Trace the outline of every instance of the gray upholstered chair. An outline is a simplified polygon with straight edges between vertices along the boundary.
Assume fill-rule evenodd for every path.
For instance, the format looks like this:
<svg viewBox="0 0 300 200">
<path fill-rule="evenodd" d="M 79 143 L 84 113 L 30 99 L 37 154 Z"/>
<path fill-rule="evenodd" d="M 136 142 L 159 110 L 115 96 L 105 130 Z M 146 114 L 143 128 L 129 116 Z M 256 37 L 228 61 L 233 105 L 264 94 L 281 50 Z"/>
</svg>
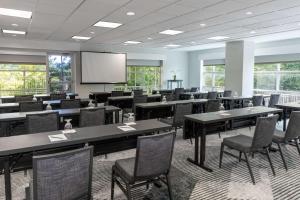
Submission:
<svg viewBox="0 0 300 200">
<path fill-rule="evenodd" d="M 205 108 L 205 112 L 216 112 L 220 110 L 220 100 L 213 100 L 209 99 L 206 104 Z"/>
<path fill-rule="evenodd" d="M 115 182 L 125 194 L 129 200 L 132 199 L 131 190 L 134 188 L 149 184 L 155 181 L 160 180 L 167 184 L 170 199 L 172 199 L 172 195 L 169 175 L 172 159 L 175 136 L 174 132 L 154 135 L 139 137 L 137 141 L 136 157 L 119 160 L 117 160 L 112 168 L 112 178 L 111 195 L 111 199 L 115 198 L 114 197 L 114 188 Z M 164 176 L 166 180 L 162 179 Z M 125 183 L 125 187 L 123 186 Z"/>
<path fill-rule="evenodd" d="M 184 88 L 175 88 L 174 94 L 175 100 L 180 100 L 180 94 L 184 93 L 184 91 L 185 93 Z"/>
<path fill-rule="evenodd" d="M 19 105 L 19 112 L 25 112 L 38 111 L 42 111 L 43 109 L 43 102 L 41 101 L 23 101 L 25 102 L 20 102 Z"/>
<path fill-rule="evenodd" d="M 25 189 L 26 193 L 26 200 L 55 200 L 92 199 L 91 195 L 92 185 L 93 154 L 93 147 L 89 146 L 84 148 L 47 155 L 34 156 L 32 160 L 33 162 L 33 174 L 31 182 L 29 187 Z"/>
<path fill-rule="evenodd" d="M 36 114 L 28 114 L 26 115 L 26 119 L 27 133 L 29 134 L 34 133 L 47 132 L 51 131 L 55 131 L 59 129 L 59 117 L 58 112 L 53 111 L 49 112 Z"/>
<path fill-rule="evenodd" d="M 175 105 L 174 110 L 174 116 L 169 118 L 164 118 L 160 120 L 163 122 L 171 125 L 175 128 L 175 132 L 177 132 L 177 128 L 179 128 L 183 126 L 184 122 L 184 116 L 192 114 L 192 110 L 193 106 L 192 103 L 179 103 Z"/>
<path fill-rule="evenodd" d="M 50 99 L 53 100 L 59 100 L 66 99 L 66 93 L 51 93 L 50 95 Z"/>
<path fill-rule="evenodd" d="M 287 167 L 284 156 L 281 149 L 281 144 L 294 144 L 297 148 L 299 155 L 300 153 L 299 141 L 300 133 L 300 111 L 293 111 L 291 114 L 289 122 L 287 129 L 285 133 L 281 131 L 277 130 L 276 130 L 274 135 L 273 138 L 273 143 L 277 144 L 285 169 L 287 170 Z"/>
<path fill-rule="evenodd" d="M 207 97 L 207 99 L 212 99 L 213 100 L 217 99 L 218 95 L 218 93 L 216 92 L 208 92 Z"/>
<path fill-rule="evenodd" d="M 165 96 L 167 101 L 174 101 L 175 99 L 175 95 L 172 93 L 167 93 L 161 96 Z"/>
<path fill-rule="evenodd" d="M 122 91 L 112 91 L 111 94 L 112 98 L 113 97 L 123 96 L 124 94 L 124 92 Z"/>
<path fill-rule="evenodd" d="M 134 91 L 133 89 L 134 96 L 138 96 L 143 95 L 143 90 L 141 89 L 135 89 Z"/>
<path fill-rule="evenodd" d="M 223 94 L 223 97 L 231 97 L 232 95 L 232 91 L 230 90 L 225 90 Z"/>
<path fill-rule="evenodd" d="M 19 96 L 15 96 L 15 98 L 16 102 L 17 102 L 32 101 L 33 99 L 33 95 L 17 95 Z"/>
<path fill-rule="evenodd" d="M 81 106 L 80 99 L 62 99 L 60 104 L 60 108 L 63 109 L 67 109 L 80 108 Z"/>
<path fill-rule="evenodd" d="M 280 94 L 271 94 L 269 103 L 268 107 L 275 107 L 276 104 L 278 104 L 280 96 Z"/>
<path fill-rule="evenodd" d="M 252 99 L 253 103 L 253 106 L 261 106 L 263 102 L 263 96 L 261 95 L 255 95 L 255 97 L 254 95 Z"/>
<path fill-rule="evenodd" d="M 146 95 L 134 95 L 133 98 L 132 108 L 128 110 L 123 109 L 123 113 L 122 122 L 124 118 L 128 118 L 129 116 L 128 112 L 129 113 L 135 113 L 135 110 L 136 104 L 141 103 L 147 103 L 147 100 L 148 96 Z"/>
<path fill-rule="evenodd" d="M 238 157 L 229 152 L 223 150 L 225 146 L 226 146 L 232 149 L 239 151 L 239 161 L 243 160 L 241 157 L 243 152 L 245 160 L 247 164 L 253 184 L 255 184 L 255 180 L 252 171 L 248 158 L 247 153 L 251 153 L 262 152 L 266 153 L 269 162 L 274 176 L 275 174 L 273 165 L 269 155 L 269 149 L 272 143 L 272 138 L 274 134 L 276 123 L 278 119 L 278 115 L 272 115 L 274 116 L 263 117 L 257 118 L 257 123 L 253 138 L 245 135 L 241 135 L 225 138 L 221 144 L 220 157 L 220 161 L 219 166 L 221 169 L 222 163 L 223 153 L 236 157 Z"/>
<path fill-rule="evenodd" d="M 79 126 L 81 127 L 94 126 L 104 125 L 105 123 L 105 108 L 85 108 L 80 110 Z"/>
<path fill-rule="evenodd" d="M 199 89 L 199 87 L 192 87 L 190 91 L 191 92 L 197 92 Z"/>
</svg>

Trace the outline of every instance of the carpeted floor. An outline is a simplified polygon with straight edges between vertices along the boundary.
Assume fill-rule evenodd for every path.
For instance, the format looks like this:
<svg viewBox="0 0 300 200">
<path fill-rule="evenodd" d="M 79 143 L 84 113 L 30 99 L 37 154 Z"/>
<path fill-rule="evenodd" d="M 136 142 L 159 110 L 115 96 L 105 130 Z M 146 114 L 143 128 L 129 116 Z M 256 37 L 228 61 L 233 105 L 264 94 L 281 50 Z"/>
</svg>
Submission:
<svg viewBox="0 0 300 200">
<path fill-rule="evenodd" d="M 172 186 L 174 199 L 179 200 L 189 199 L 194 200 L 204 199 L 211 200 L 223 199 L 250 200 L 269 200 L 273 199 L 284 200 L 300 199 L 300 157 L 295 147 L 289 146 L 283 148 L 288 164 L 289 171 L 285 172 L 279 153 L 272 153 L 271 157 L 275 166 L 276 176 L 273 176 L 265 155 L 257 154 L 250 160 L 256 181 L 256 185 L 252 184 L 246 164 L 243 162 L 239 163 L 236 159 L 224 154 L 223 166 L 222 170 L 218 168 L 220 143 L 224 137 L 240 134 L 252 135 L 254 128 L 250 131 L 248 127 L 244 129 L 230 131 L 223 133 L 221 139 L 218 138 L 217 134 L 208 136 L 207 157 L 207 165 L 213 168 L 214 172 L 209 173 L 187 162 L 186 158 L 193 155 L 193 147 L 188 140 L 183 140 L 179 131 L 176 141 L 172 166 L 171 175 Z M 110 199 L 111 167 L 115 160 L 128 157 L 135 156 L 135 150 L 130 150 L 107 155 L 107 159 L 101 156 L 94 158 L 93 189 L 93 200 L 103 200 Z M 147 190 L 143 187 L 133 192 L 135 199 L 148 199 L 161 200 L 168 199 L 168 194 L 165 186 L 159 188 L 152 186 Z M 19 172 L 12 175 L 13 200 L 24 199 L 24 189 L 28 182 L 28 178 L 25 178 L 23 172 Z M 0 175 L 0 199 L 4 199 L 4 178 Z M 126 198 L 116 186 L 115 199 L 120 200 Z"/>
</svg>

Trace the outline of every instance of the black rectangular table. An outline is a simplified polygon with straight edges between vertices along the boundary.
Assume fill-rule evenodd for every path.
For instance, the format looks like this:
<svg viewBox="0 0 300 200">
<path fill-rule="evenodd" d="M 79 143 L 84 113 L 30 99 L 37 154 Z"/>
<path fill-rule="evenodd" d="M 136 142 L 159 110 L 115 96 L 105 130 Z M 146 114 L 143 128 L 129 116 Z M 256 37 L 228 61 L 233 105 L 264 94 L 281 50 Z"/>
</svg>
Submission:
<svg viewBox="0 0 300 200">
<path fill-rule="evenodd" d="M 245 104 L 245 100 L 246 101 L 252 100 L 252 97 L 249 97 L 239 96 L 237 97 L 222 97 L 218 98 L 221 99 L 224 104 L 225 109 L 228 110 L 236 108 L 243 108 Z"/>
<path fill-rule="evenodd" d="M 17 121 L 20 122 L 25 122 L 26 116 L 28 114 L 33 114 L 49 112 L 50 111 L 44 110 L 46 111 L 26 112 L 22 112 L 4 113 L 0 114 L 0 132 L 1 132 L 0 136 L 10 136 L 9 125 L 10 124 Z M 121 110 L 120 108 L 113 106 L 104 106 L 106 113 L 107 117 L 112 116 L 114 115 L 116 124 L 117 123 L 119 123 L 119 113 Z M 58 112 L 60 117 L 69 117 L 76 116 L 80 115 L 80 109 L 61 109 L 57 110 L 54 110 Z M 109 120 L 109 123 L 113 121 L 114 120 Z"/>
<path fill-rule="evenodd" d="M 233 110 L 214 112 L 198 114 L 188 115 L 185 116 L 185 122 L 188 122 L 192 124 L 192 131 L 195 137 L 194 158 L 188 158 L 188 161 L 210 172 L 213 170 L 205 165 L 206 138 L 207 133 L 207 129 L 214 124 L 228 121 L 238 119 L 244 118 L 264 116 L 264 115 L 278 113 L 282 113 L 282 109 L 264 107 L 259 105 L 258 107 L 254 107 L 250 109 L 249 108 L 233 109 Z M 200 149 L 200 153 L 199 150 L 199 136 L 201 140 Z M 199 160 L 199 152 L 200 154 L 200 163 Z"/>
<path fill-rule="evenodd" d="M 108 97 L 108 105 L 111 105 L 116 106 L 123 109 L 126 108 L 132 108 L 133 100 L 133 96 L 120 96 L 116 97 Z M 159 94 L 156 94 L 152 95 L 148 95 L 147 100 L 149 102 L 159 102 L 161 99 L 161 95 Z"/>
<path fill-rule="evenodd" d="M 111 92 L 90 92 L 89 97 L 91 99 L 95 100 L 99 103 L 103 103 L 107 102 L 108 97 L 111 97 Z M 132 92 L 130 91 L 124 91 L 123 94 L 125 96 L 130 96 Z"/>
<path fill-rule="evenodd" d="M 4 160 L 4 167 L 5 189 L 6 200 L 12 200 L 11 190 L 11 186 L 10 163 L 12 157 L 25 153 L 36 152 L 49 149 L 53 149 L 70 146 L 84 144 L 92 142 L 105 141 L 109 141 L 110 139 L 125 138 L 131 136 L 137 136 L 158 131 L 167 130 L 171 128 L 171 126 L 161 122 L 157 120 L 147 120 L 143 121 L 139 121 L 133 126 L 136 130 L 125 132 L 117 128 L 122 124 L 114 124 L 81 128 L 76 129 L 76 133 L 65 134 L 68 140 L 56 142 L 51 142 L 48 137 L 50 135 L 61 134 L 63 131 L 58 131 L 24 135 L 16 136 L 4 137 L 0 138 L 0 155 Z"/>
<path fill-rule="evenodd" d="M 1 96 L 0 98 L 2 101 L 2 103 L 14 103 L 15 101 L 15 96 Z M 34 94 L 33 96 L 37 98 L 37 100 L 50 100 L 50 94 Z M 75 99 L 76 95 L 77 96 L 79 95 L 76 93 L 67 93 L 65 94 L 71 98 L 71 99 Z"/>
<path fill-rule="evenodd" d="M 164 102 L 166 103 L 161 102 L 141 103 L 137 104 L 135 110 L 136 108 L 136 118 L 137 120 L 141 120 L 153 118 L 159 118 L 168 117 L 170 114 L 174 106 L 179 103 L 192 103 L 193 105 L 193 113 L 198 113 L 204 111 L 204 107 L 208 100 L 206 99 L 195 99 L 193 100 L 186 100 L 170 101 Z"/>
<path fill-rule="evenodd" d="M 283 109 L 283 131 L 285 131 L 287 127 L 287 120 L 289 113 L 291 113 L 293 111 L 299 111 L 300 109 L 300 102 L 291 102 L 293 103 L 278 104 L 274 106 L 281 109 Z"/>
</svg>

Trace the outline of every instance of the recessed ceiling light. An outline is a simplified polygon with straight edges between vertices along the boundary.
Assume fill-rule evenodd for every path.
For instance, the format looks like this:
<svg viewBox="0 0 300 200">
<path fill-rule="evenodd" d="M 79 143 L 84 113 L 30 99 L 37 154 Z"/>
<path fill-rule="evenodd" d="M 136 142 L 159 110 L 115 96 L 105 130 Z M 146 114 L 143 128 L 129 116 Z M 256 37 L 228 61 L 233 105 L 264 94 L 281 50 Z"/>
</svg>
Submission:
<svg viewBox="0 0 300 200">
<path fill-rule="evenodd" d="M 169 44 L 165 46 L 168 47 L 178 47 L 182 45 L 173 44 Z"/>
<path fill-rule="evenodd" d="M 73 36 L 72 39 L 81 40 L 87 40 L 91 39 L 91 37 L 79 36 Z"/>
<path fill-rule="evenodd" d="M 93 25 L 94 26 L 101 27 L 110 28 L 116 28 L 122 25 L 121 23 L 110 22 L 100 21 Z"/>
<path fill-rule="evenodd" d="M 230 38 L 226 36 L 217 36 L 208 38 L 210 40 L 222 40 Z"/>
<path fill-rule="evenodd" d="M 197 42 L 192 41 L 191 44 L 195 44 Z"/>
<path fill-rule="evenodd" d="M 152 38 L 150 37 L 146 38 L 149 40 L 152 40 Z"/>
<path fill-rule="evenodd" d="M 21 31 L 11 30 L 7 30 L 3 29 L 3 31 L 2 29 L 3 33 L 14 34 L 19 34 L 24 35 L 27 33 L 25 31 Z"/>
<path fill-rule="evenodd" d="M 18 35 L 13 34 L 12 36 L 16 37 Z"/>
<path fill-rule="evenodd" d="M 94 34 L 96 33 L 92 31 L 92 32 L 89 33 Z"/>
<path fill-rule="evenodd" d="M 14 17 L 27 18 L 31 18 L 32 14 L 32 12 L 28 11 L 16 10 L 14 9 L 0 8 L 0 15 L 12 16 Z"/>
<path fill-rule="evenodd" d="M 205 27 L 207 25 L 205 23 L 201 23 L 200 25 L 201 27 Z"/>
<path fill-rule="evenodd" d="M 17 27 L 19 25 L 14 23 L 10 25 Z"/>
<path fill-rule="evenodd" d="M 176 30 L 172 30 L 168 29 L 170 30 L 166 30 L 158 33 L 163 34 L 172 35 L 176 35 L 182 33 L 184 32 L 182 31 Z"/>
<path fill-rule="evenodd" d="M 123 43 L 127 44 L 140 44 L 142 42 L 138 41 L 127 41 Z"/>
<path fill-rule="evenodd" d="M 250 11 L 246 12 L 246 15 L 250 15 L 254 14 Z"/>
<path fill-rule="evenodd" d="M 249 33 L 254 34 L 256 33 L 256 31 L 252 31 Z"/>
<path fill-rule="evenodd" d="M 127 12 L 126 15 L 130 16 L 134 16 L 136 14 L 133 12 Z"/>
</svg>

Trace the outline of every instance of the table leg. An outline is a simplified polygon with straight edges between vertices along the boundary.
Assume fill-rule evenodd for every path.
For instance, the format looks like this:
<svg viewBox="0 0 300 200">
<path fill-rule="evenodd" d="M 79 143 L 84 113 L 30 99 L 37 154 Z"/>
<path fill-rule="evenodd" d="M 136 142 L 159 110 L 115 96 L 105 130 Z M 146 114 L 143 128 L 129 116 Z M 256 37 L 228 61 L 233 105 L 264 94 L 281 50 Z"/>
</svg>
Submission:
<svg viewBox="0 0 300 200">
<path fill-rule="evenodd" d="M 119 111 L 115 111 L 115 123 L 119 123 L 119 119 L 120 111 L 118 110 Z"/>
<path fill-rule="evenodd" d="M 286 131 L 286 129 L 287 123 L 286 125 L 287 119 L 287 110 L 285 107 L 283 110 L 283 131 Z"/>
<path fill-rule="evenodd" d="M 12 199 L 11 188 L 11 184 L 10 167 L 10 160 L 8 156 L 6 159 L 5 157 L 4 164 L 4 171 L 5 187 L 5 192 L 6 200 L 10 200 Z"/>
<path fill-rule="evenodd" d="M 198 131 L 195 131 L 195 124 L 196 123 L 192 122 L 192 133 L 194 134 L 195 140 L 194 155 L 194 159 L 190 158 L 186 159 L 190 162 L 197 165 L 199 162 L 199 138 Z"/>
</svg>

